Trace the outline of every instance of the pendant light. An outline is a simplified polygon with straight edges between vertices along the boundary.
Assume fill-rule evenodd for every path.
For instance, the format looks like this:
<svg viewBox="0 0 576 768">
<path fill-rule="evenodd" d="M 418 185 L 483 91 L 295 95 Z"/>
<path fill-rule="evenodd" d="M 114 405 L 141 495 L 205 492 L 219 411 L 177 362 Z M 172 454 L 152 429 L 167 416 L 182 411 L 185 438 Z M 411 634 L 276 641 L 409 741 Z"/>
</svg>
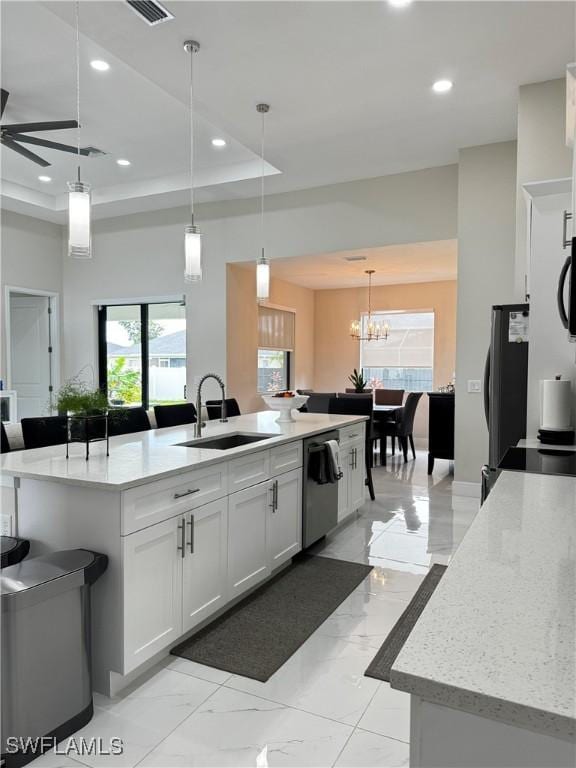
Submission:
<svg viewBox="0 0 576 768">
<path fill-rule="evenodd" d="M 388 323 L 382 324 L 373 320 L 371 304 L 371 286 L 372 276 L 376 270 L 364 270 L 368 277 L 368 312 L 364 328 L 362 319 L 351 322 L 350 331 L 350 336 L 357 341 L 368 341 L 387 340 L 389 333 L 389 327 Z"/>
<path fill-rule="evenodd" d="M 261 126 L 261 203 L 260 209 L 261 219 L 261 254 L 257 261 L 256 268 L 256 294 L 258 303 L 269 299 L 270 287 L 270 263 L 265 254 L 264 204 L 265 168 L 265 116 L 269 111 L 270 108 L 268 104 L 260 103 L 256 108 L 258 113 L 262 115 Z"/>
<path fill-rule="evenodd" d="M 184 49 L 190 56 L 190 191 L 191 223 L 185 229 L 185 272 L 184 276 L 186 282 L 198 282 L 202 280 L 202 235 L 194 220 L 194 110 L 193 87 L 194 83 L 193 72 L 193 58 L 200 48 L 200 43 L 190 40 L 184 43 Z"/>
<path fill-rule="evenodd" d="M 68 256 L 79 259 L 92 259 L 91 242 L 91 204 L 90 185 L 81 181 L 81 150 L 80 146 L 81 140 L 80 113 L 80 44 L 79 21 L 79 0 L 76 0 L 76 96 L 77 118 L 77 154 L 78 164 L 76 181 L 68 182 L 69 195 L 68 216 L 69 221 L 68 234 Z"/>
</svg>

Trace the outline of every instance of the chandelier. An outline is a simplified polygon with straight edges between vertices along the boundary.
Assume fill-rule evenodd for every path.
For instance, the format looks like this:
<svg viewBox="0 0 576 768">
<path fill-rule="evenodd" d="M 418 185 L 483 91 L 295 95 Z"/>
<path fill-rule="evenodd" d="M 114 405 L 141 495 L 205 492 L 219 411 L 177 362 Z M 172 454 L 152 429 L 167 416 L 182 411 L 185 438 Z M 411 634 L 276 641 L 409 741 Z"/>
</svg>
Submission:
<svg viewBox="0 0 576 768">
<path fill-rule="evenodd" d="M 352 321 L 350 328 L 350 336 L 358 341 L 366 341 L 387 340 L 389 332 L 389 327 L 388 323 L 381 323 L 374 320 L 372 316 L 371 303 L 371 286 L 372 276 L 376 270 L 364 270 L 368 277 L 368 313 L 363 324 L 363 319 Z"/>
</svg>

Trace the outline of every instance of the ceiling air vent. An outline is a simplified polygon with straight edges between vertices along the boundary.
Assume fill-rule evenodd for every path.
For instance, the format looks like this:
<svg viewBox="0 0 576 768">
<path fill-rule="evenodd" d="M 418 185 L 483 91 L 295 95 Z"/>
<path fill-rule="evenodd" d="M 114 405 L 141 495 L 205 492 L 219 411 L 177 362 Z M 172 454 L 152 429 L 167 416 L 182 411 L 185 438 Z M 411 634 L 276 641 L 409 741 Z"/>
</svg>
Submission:
<svg viewBox="0 0 576 768">
<path fill-rule="evenodd" d="M 154 26 L 174 18 L 174 16 L 155 0 L 125 0 L 136 14 L 142 18 L 149 26 Z"/>
<path fill-rule="evenodd" d="M 344 259 L 345 260 L 349 262 L 355 262 L 366 261 L 367 257 L 366 256 L 356 255 L 353 255 L 349 256 L 345 256 Z"/>
</svg>

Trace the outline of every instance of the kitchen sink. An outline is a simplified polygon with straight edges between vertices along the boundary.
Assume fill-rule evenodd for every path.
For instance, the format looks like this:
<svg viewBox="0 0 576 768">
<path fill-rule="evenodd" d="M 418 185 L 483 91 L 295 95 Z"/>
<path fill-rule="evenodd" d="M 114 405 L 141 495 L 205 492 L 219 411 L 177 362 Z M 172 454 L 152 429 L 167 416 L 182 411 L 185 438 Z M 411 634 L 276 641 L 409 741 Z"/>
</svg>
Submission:
<svg viewBox="0 0 576 768">
<path fill-rule="evenodd" d="M 241 433 L 240 432 L 219 436 L 202 438 L 180 443 L 174 445 L 185 447 L 195 447 L 216 450 L 226 450 L 276 437 L 278 435 L 269 434 Z"/>
</svg>

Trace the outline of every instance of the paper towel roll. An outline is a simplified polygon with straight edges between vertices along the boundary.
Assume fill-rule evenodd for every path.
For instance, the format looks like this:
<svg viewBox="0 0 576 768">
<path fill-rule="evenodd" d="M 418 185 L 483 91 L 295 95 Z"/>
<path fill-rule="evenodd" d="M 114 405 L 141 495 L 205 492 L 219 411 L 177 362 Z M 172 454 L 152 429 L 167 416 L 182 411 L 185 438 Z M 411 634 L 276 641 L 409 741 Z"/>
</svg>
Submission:
<svg viewBox="0 0 576 768">
<path fill-rule="evenodd" d="M 541 380 L 541 425 L 543 429 L 556 430 L 570 429 L 571 425 L 571 401 L 572 397 L 571 386 L 571 381 L 567 379 Z"/>
</svg>

